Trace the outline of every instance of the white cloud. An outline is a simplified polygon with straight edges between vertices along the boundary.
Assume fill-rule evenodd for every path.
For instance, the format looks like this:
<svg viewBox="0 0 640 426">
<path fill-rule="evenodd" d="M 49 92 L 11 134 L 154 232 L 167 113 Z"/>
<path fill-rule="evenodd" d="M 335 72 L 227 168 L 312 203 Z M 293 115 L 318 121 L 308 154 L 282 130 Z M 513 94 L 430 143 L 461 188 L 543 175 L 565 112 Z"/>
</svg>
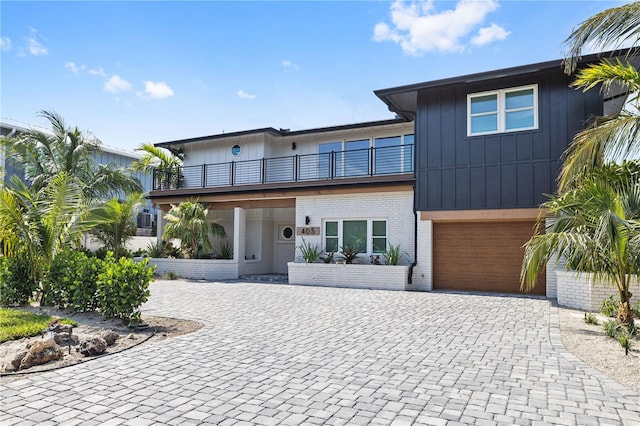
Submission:
<svg viewBox="0 0 640 426">
<path fill-rule="evenodd" d="M 285 69 L 289 69 L 300 70 L 299 66 L 296 64 L 288 60 L 284 60 L 282 61 L 282 65 Z"/>
<path fill-rule="evenodd" d="M 241 89 L 236 92 L 236 93 L 240 98 L 252 100 L 256 98 L 258 96 L 250 94 Z"/>
<path fill-rule="evenodd" d="M 420 4 L 413 2 L 407 5 L 401 0 L 396 0 L 390 7 L 392 26 L 383 22 L 377 24 L 374 28 L 373 41 L 391 41 L 400 45 L 404 52 L 413 55 L 418 55 L 427 51 L 449 51 L 458 52 L 465 49 L 466 38 L 477 26 L 481 25 L 487 14 L 496 10 L 499 6 L 498 0 L 461 0 L 456 3 L 455 8 L 441 11 L 436 11 L 434 0 L 429 0 Z M 487 29 L 483 28 L 475 38 L 477 45 L 506 38 L 509 33 L 501 27 L 493 25 Z M 505 34 L 500 34 L 498 29 L 502 30 Z"/>
<path fill-rule="evenodd" d="M 30 34 L 27 38 L 27 47 L 30 54 L 35 56 L 48 55 L 48 49 L 42 45 L 38 39 L 41 37 L 38 32 L 35 28 L 30 27 Z"/>
<path fill-rule="evenodd" d="M 174 94 L 173 90 L 164 82 L 159 82 L 145 81 L 145 91 L 151 98 L 156 99 L 162 99 L 173 96 Z"/>
<path fill-rule="evenodd" d="M 492 43 L 494 41 L 501 40 L 505 40 L 511 33 L 500 26 L 494 23 L 493 23 L 488 27 L 481 28 L 478 32 L 478 34 L 471 39 L 471 43 L 477 46 L 481 46 Z"/>
<path fill-rule="evenodd" d="M 114 75 L 105 82 L 104 89 L 109 92 L 115 93 L 125 91 L 129 91 L 131 88 L 131 84 L 122 78 L 118 75 Z"/>
<path fill-rule="evenodd" d="M 108 77 L 109 76 L 108 72 L 107 74 L 101 66 L 100 68 L 94 69 L 89 69 L 88 73 L 89 72 L 92 75 L 104 77 Z"/>
<path fill-rule="evenodd" d="M 84 65 L 80 65 L 80 66 L 77 65 L 73 62 L 70 61 L 65 63 L 64 67 L 70 70 L 75 74 L 80 74 L 83 70 L 84 72 L 85 67 Z"/>
<path fill-rule="evenodd" d="M 0 49 L 3 51 L 8 51 L 11 49 L 12 45 L 11 39 L 7 37 L 1 37 L 0 40 Z"/>
</svg>

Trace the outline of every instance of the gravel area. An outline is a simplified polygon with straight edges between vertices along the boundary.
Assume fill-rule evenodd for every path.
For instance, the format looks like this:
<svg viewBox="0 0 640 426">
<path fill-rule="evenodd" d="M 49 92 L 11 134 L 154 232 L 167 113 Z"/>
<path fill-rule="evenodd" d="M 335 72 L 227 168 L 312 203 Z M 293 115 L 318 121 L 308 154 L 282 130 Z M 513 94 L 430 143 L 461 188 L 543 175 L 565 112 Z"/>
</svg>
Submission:
<svg viewBox="0 0 640 426">
<path fill-rule="evenodd" d="M 595 369 L 617 381 L 624 386 L 634 390 L 640 394 L 640 336 L 636 336 L 628 355 L 625 355 L 625 351 L 616 340 L 606 336 L 602 324 L 610 319 L 600 314 L 595 314 L 598 320 L 598 325 L 584 323 L 584 311 L 562 308 L 558 308 L 561 339 L 567 350 Z"/>
</svg>

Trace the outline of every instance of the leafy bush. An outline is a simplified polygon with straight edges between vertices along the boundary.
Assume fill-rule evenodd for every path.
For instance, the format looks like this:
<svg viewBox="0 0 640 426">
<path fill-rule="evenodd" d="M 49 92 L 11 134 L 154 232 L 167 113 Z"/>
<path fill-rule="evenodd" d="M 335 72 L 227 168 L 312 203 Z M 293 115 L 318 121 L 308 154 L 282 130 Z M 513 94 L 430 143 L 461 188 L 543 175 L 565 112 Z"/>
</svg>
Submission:
<svg viewBox="0 0 640 426">
<path fill-rule="evenodd" d="M 340 253 L 341 255 L 344 259 L 346 264 L 352 264 L 353 262 L 357 257 L 359 253 L 353 248 L 350 246 L 342 246 L 341 249 Z"/>
<path fill-rule="evenodd" d="M 390 244 L 388 249 L 383 253 L 384 260 L 386 265 L 397 265 L 402 256 L 400 252 L 400 244 L 394 246 Z"/>
<path fill-rule="evenodd" d="M 327 256 L 320 256 L 320 258 L 324 263 L 329 264 L 333 262 L 334 256 L 334 252 L 329 252 Z"/>
<path fill-rule="evenodd" d="M 103 261 L 95 257 L 89 257 L 82 251 L 67 249 L 62 252 L 54 259 L 50 270 L 45 279 L 49 281 L 49 293 L 47 301 L 60 307 L 81 312 L 92 311 L 97 308 L 96 291 L 96 285 L 97 277 L 103 265 Z"/>
<path fill-rule="evenodd" d="M 584 321 L 587 325 L 588 324 L 598 325 L 598 321 L 595 315 L 591 313 L 586 313 L 585 311 Z"/>
<path fill-rule="evenodd" d="M 605 333 L 608 337 L 615 338 L 620 330 L 620 326 L 617 322 L 613 320 L 610 320 L 604 323 L 604 327 Z"/>
<path fill-rule="evenodd" d="M 103 270 L 98 274 L 97 283 L 97 295 L 99 310 L 105 317 L 117 318 L 131 322 L 140 321 L 140 313 L 139 309 L 148 299 L 150 293 L 148 289 L 149 283 L 154 280 L 155 266 L 149 268 L 147 259 L 137 262 L 129 258 L 122 258 L 115 260 L 112 253 L 108 253 L 103 265 Z"/>
<path fill-rule="evenodd" d="M 219 258 L 222 259 L 233 259 L 233 248 L 232 244 L 227 241 L 220 241 L 219 250 Z"/>
<path fill-rule="evenodd" d="M 6 306 L 15 305 L 24 305 L 28 303 L 38 286 L 31 273 L 30 264 L 26 256 L 18 255 L 15 257 L 0 257 L 0 305 Z"/>
<path fill-rule="evenodd" d="M 312 245 L 306 242 L 303 237 L 302 241 L 302 245 L 297 248 L 300 250 L 302 256 L 306 263 L 312 263 L 316 261 L 320 256 L 321 252 L 318 245 Z"/>
<path fill-rule="evenodd" d="M 600 312 L 604 315 L 608 317 L 616 317 L 618 312 L 619 304 L 614 300 L 613 296 L 611 296 L 607 299 L 603 300 L 600 310 Z"/>
<path fill-rule="evenodd" d="M 164 248 L 163 247 L 164 242 L 150 242 L 147 246 L 145 251 L 147 256 L 153 258 L 159 258 L 163 257 Z"/>
</svg>

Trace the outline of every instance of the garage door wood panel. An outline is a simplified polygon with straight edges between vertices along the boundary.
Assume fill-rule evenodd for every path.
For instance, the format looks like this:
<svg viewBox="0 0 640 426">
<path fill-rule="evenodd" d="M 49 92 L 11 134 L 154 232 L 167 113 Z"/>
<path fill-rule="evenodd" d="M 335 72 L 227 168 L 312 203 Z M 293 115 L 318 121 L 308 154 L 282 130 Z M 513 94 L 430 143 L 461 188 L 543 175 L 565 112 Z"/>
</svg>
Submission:
<svg viewBox="0 0 640 426">
<path fill-rule="evenodd" d="M 433 243 L 434 289 L 519 293 L 520 281 L 520 272 L 524 251 L 521 246 L 533 236 L 534 222 L 510 222 L 446 223 L 433 224 Z M 544 272 L 539 278 L 535 288 L 531 293 L 542 295 L 546 293 Z"/>
</svg>

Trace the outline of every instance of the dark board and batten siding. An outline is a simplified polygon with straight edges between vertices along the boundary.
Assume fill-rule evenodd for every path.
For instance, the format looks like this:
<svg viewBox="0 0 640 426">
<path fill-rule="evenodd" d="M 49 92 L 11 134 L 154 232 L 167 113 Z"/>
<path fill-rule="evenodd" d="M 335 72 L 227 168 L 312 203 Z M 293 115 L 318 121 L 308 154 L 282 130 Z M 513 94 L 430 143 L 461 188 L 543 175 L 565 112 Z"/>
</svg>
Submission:
<svg viewBox="0 0 640 426">
<path fill-rule="evenodd" d="M 584 93 L 568 87 L 571 80 L 558 68 L 515 78 L 503 78 L 496 81 L 423 89 L 418 94 L 418 112 L 416 118 L 416 156 L 417 164 L 416 173 L 417 183 L 416 206 L 419 211 L 511 208 L 535 208 L 545 201 L 545 194 L 554 193 L 562 155 L 575 132 L 583 128 L 588 116 L 602 114 L 602 99 L 597 90 Z M 467 94 L 522 86 L 538 83 L 538 105 L 539 121 L 537 130 L 467 137 Z"/>
</svg>

